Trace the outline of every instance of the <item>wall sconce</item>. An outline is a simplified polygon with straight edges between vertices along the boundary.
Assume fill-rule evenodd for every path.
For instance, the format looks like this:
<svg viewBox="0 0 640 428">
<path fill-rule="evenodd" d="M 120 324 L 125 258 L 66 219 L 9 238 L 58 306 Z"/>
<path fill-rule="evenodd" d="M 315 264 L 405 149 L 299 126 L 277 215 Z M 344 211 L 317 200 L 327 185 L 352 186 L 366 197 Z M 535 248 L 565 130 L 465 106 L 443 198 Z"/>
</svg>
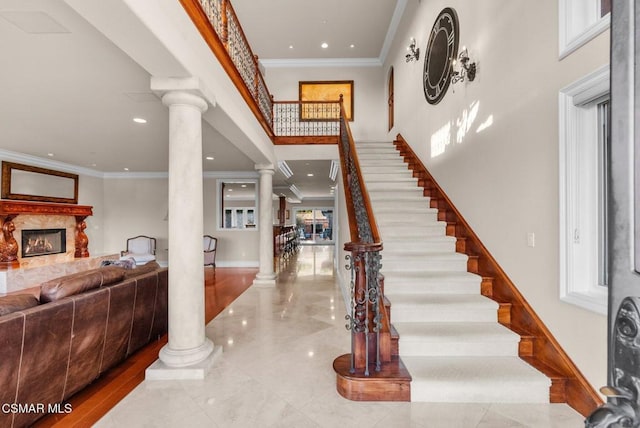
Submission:
<svg viewBox="0 0 640 428">
<path fill-rule="evenodd" d="M 419 48 L 416 48 L 416 42 L 414 38 L 410 38 L 410 44 L 407 48 L 408 53 L 406 55 L 406 62 L 408 63 L 419 59 Z"/>
<path fill-rule="evenodd" d="M 462 51 L 459 53 L 457 61 L 454 59 L 451 67 L 455 67 L 458 61 L 460 65 L 459 71 L 454 69 L 451 78 L 451 83 L 453 84 L 464 81 L 466 78 L 468 81 L 472 81 L 475 79 L 476 71 L 476 63 L 470 61 L 467 48 L 463 47 Z"/>
</svg>

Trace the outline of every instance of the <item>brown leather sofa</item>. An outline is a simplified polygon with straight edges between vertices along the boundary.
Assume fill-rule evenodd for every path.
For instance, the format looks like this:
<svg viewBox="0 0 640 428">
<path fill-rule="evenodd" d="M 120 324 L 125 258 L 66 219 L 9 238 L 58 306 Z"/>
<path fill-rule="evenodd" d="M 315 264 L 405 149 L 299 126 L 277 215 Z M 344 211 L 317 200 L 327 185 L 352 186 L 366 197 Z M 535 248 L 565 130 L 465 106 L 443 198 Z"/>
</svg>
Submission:
<svg viewBox="0 0 640 428">
<path fill-rule="evenodd" d="M 111 266 L 71 275 L 41 284 L 40 299 L 29 295 L 11 295 L 0 298 L 0 427 L 19 427 L 28 426 L 47 413 L 72 411 L 64 400 L 88 385 L 105 371 L 122 361 L 144 345 L 163 336 L 167 332 L 168 270 L 156 265 L 129 270 Z"/>
</svg>

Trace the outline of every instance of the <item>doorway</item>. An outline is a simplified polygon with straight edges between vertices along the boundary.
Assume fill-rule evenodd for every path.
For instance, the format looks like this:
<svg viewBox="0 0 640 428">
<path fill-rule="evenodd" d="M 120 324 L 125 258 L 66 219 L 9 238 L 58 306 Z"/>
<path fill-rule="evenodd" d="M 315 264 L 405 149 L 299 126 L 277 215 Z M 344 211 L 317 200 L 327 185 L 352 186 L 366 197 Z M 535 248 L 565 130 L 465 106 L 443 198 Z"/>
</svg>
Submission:
<svg viewBox="0 0 640 428">
<path fill-rule="evenodd" d="M 320 245 L 333 244 L 333 208 L 301 208 L 295 210 L 295 219 L 301 245 Z"/>
</svg>

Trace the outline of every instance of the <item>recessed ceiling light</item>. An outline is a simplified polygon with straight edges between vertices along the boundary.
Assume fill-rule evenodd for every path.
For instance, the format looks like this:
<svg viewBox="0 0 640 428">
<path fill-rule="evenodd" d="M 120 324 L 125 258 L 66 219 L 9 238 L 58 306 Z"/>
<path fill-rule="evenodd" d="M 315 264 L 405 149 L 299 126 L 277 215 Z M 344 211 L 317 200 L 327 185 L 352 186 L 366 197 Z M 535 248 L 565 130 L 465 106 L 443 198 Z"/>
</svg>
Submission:
<svg viewBox="0 0 640 428">
<path fill-rule="evenodd" d="M 133 121 L 140 124 L 143 124 L 147 123 L 147 120 L 142 118 L 136 117 L 137 118 L 133 118 Z"/>
<path fill-rule="evenodd" d="M 322 49 L 323 48 L 324 49 L 328 48 L 328 43 L 324 42 L 321 44 Z"/>
<path fill-rule="evenodd" d="M 91 165 L 92 167 L 96 167 L 98 165 L 96 163 L 92 163 Z"/>
<path fill-rule="evenodd" d="M 122 169 L 124 169 L 124 171 L 129 171 L 129 168 L 126 167 Z"/>
<path fill-rule="evenodd" d="M 312 177 L 315 175 L 312 173 L 308 173 L 307 175 L 308 177 Z"/>
<path fill-rule="evenodd" d="M 350 48 L 355 48 L 355 45 L 354 44 L 350 44 Z"/>
<path fill-rule="evenodd" d="M 289 49 L 293 49 L 295 47 L 293 45 L 289 45 Z"/>
<path fill-rule="evenodd" d="M 214 160 L 214 157 L 212 156 L 208 156 L 207 155 L 206 160 Z"/>
<path fill-rule="evenodd" d="M 49 153 L 47 154 L 49 157 L 53 157 L 54 155 L 54 153 Z"/>
<path fill-rule="evenodd" d="M 234 189 L 230 188 L 226 190 L 229 192 L 234 191 L 232 190 Z"/>
<path fill-rule="evenodd" d="M 242 188 L 246 188 L 248 186 L 246 184 L 242 184 L 241 186 Z"/>
</svg>

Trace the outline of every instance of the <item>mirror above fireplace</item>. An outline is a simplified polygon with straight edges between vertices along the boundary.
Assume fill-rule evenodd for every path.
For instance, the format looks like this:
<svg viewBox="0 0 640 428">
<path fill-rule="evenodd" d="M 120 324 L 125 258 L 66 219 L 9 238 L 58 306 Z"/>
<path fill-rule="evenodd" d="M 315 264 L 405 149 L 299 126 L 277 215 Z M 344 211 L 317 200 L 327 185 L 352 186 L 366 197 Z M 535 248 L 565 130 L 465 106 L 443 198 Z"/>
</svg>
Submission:
<svg viewBox="0 0 640 428">
<path fill-rule="evenodd" d="M 2 199 L 6 199 L 36 201 L 74 204 L 78 204 L 78 175 L 38 167 L 3 161 L 2 164 L 2 176 L 1 195 Z"/>
</svg>

